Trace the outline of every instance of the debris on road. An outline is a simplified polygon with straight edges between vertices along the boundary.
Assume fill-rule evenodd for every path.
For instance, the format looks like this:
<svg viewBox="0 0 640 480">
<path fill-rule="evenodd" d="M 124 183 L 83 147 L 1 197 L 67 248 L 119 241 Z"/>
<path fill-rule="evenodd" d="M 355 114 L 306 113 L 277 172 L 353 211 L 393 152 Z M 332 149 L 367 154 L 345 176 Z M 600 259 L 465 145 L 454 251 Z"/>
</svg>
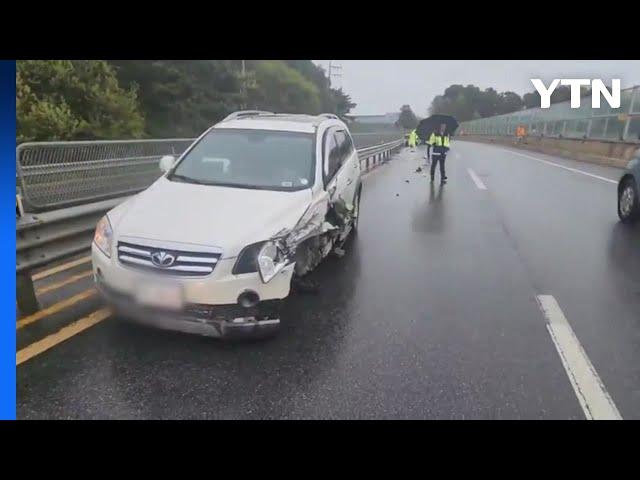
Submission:
<svg viewBox="0 0 640 480">
<path fill-rule="evenodd" d="M 415 171 L 415 173 L 419 173 L 422 172 L 422 168 L 420 167 L 418 167 Z"/>
</svg>

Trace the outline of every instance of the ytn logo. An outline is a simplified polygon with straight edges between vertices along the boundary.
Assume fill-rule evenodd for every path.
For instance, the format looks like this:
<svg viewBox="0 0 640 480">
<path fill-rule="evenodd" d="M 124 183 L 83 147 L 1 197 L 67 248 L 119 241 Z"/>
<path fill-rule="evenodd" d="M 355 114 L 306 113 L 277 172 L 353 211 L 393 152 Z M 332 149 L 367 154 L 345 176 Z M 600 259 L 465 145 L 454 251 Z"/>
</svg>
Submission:
<svg viewBox="0 0 640 480">
<path fill-rule="evenodd" d="M 551 95 L 559 84 L 571 86 L 571 109 L 580 108 L 581 92 L 581 87 L 591 85 L 592 103 L 592 108 L 600 108 L 600 102 L 601 96 L 605 98 L 611 108 L 620 108 L 620 79 L 612 79 L 611 84 L 611 92 L 607 89 L 602 80 L 598 79 L 591 80 L 587 79 L 554 79 L 547 89 L 541 79 L 531 79 L 531 81 L 541 97 L 541 108 L 546 109 L 550 108 L 551 100 Z"/>
</svg>

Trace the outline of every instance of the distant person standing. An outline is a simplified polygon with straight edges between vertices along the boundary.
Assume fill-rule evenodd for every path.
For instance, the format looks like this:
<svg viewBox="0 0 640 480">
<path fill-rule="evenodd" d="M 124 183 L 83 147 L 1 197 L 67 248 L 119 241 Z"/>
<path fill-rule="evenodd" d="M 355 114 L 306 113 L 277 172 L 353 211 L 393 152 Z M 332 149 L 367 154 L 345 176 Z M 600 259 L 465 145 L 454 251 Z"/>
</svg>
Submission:
<svg viewBox="0 0 640 480">
<path fill-rule="evenodd" d="M 438 131 L 432 133 L 429 140 L 432 150 L 432 155 L 431 153 L 432 160 L 430 174 L 431 172 L 431 182 L 434 182 L 435 176 L 436 164 L 440 163 L 440 170 L 441 184 L 445 184 L 447 179 L 445 171 L 445 162 L 447 153 L 450 148 L 450 137 L 446 132 L 446 124 L 441 124 Z"/>
<path fill-rule="evenodd" d="M 416 146 L 417 142 L 417 133 L 415 129 L 411 131 L 409 135 L 409 145 L 412 149 L 412 151 L 415 151 Z"/>
</svg>

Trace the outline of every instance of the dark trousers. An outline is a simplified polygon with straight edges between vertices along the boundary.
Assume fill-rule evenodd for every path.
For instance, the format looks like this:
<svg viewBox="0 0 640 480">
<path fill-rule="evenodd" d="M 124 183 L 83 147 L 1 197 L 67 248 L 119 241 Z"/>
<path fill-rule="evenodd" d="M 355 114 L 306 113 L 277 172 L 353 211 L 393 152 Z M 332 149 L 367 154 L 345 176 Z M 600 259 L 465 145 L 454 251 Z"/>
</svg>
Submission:
<svg viewBox="0 0 640 480">
<path fill-rule="evenodd" d="M 442 152 L 433 152 L 431 155 L 432 162 L 431 165 L 431 179 L 433 180 L 435 176 L 436 164 L 440 163 L 440 176 L 442 181 L 446 177 L 445 168 L 446 153 Z"/>
</svg>

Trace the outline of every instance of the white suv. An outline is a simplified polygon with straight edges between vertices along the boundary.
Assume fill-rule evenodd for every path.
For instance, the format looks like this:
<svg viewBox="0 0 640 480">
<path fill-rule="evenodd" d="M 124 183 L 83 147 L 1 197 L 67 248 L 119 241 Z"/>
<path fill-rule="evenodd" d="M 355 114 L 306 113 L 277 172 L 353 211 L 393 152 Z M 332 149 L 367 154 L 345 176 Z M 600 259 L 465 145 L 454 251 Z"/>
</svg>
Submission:
<svg viewBox="0 0 640 480">
<path fill-rule="evenodd" d="M 335 248 L 341 246 L 357 225 L 361 188 L 361 172 L 357 153 L 346 125 L 333 115 L 309 116 L 251 111 L 234 113 L 205 132 L 177 159 L 163 156 L 159 166 L 165 173 L 146 190 L 108 212 L 97 225 L 92 250 L 93 273 L 98 290 L 119 316 L 164 328 L 214 336 L 265 332 L 270 333 L 279 326 L 282 300 L 289 295 L 293 275 L 302 276 L 311 270 Z"/>
</svg>

